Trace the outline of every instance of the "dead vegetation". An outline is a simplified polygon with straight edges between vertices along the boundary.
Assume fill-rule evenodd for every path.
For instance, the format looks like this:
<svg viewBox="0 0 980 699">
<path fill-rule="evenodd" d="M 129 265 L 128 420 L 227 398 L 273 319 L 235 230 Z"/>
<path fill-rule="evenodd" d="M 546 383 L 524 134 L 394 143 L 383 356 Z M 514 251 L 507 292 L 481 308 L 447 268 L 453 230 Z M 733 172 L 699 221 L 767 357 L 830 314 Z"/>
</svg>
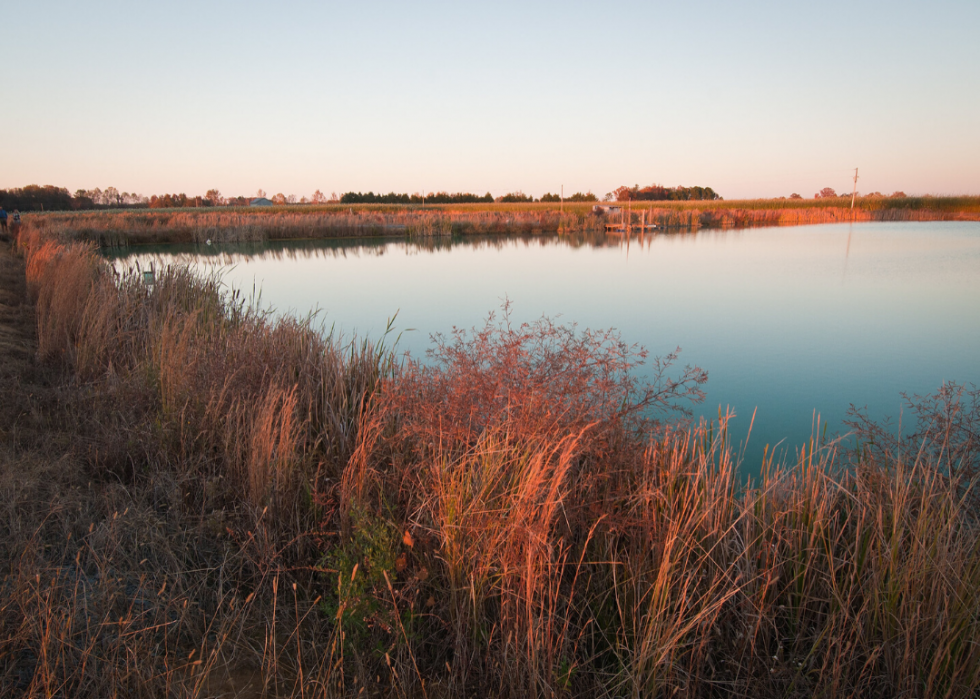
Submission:
<svg viewBox="0 0 980 699">
<path fill-rule="evenodd" d="M 249 209 L 130 210 L 35 214 L 25 218 L 25 228 L 36 228 L 61 239 L 93 242 L 104 248 L 167 243 L 254 243 L 285 240 L 387 236 L 402 236 L 423 241 L 470 235 L 528 235 L 540 233 L 584 234 L 604 232 L 606 223 L 621 223 L 623 212 L 605 214 L 594 212 L 592 204 L 566 202 L 562 205 L 547 203 L 437 205 L 424 208 L 406 205 L 369 205 L 285 206 Z M 859 221 L 980 220 L 980 197 L 896 197 L 860 197 L 852 210 L 848 197 L 804 200 L 783 199 L 733 201 L 613 202 L 609 205 L 632 211 L 632 224 L 640 224 L 640 212 L 645 213 L 645 222 L 666 230 L 694 230 L 702 228 L 736 228 L 752 226 L 781 226 Z"/>
<path fill-rule="evenodd" d="M 32 307 L 17 300 L 19 264 L 9 253 L 0 254 L 4 332 L 19 332 L 20 365 L 5 370 L 0 516 L 0 695 L 34 697 L 415 696 L 976 696 L 980 683 L 980 543 L 975 499 L 975 393 L 950 391 L 922 403 L 922 424 L 913 441 L 889 442 L 871 428 L 856 452 L 814 438 L 790 465 L 767 463 L 751 488 L 740 484 L 724 417 L 714 425 L 687 423 L 682 410 L 706 378 L 698 368 L 676 369 L 673 356 L 656 365 L 651 385 L 636 382 L 635 365 L 646 357 L 611 333 L 583 332 L 547 321 L 515 327 L 503 316 L 474 331 L 438 340 L 428 363 L 395 364 L 385 347 L 339 340 L 295 319 L 272 320 L 221 288 L 219 280 L 168 268 L 148 288 L 137 276 L 118 279 L 85 243 L 59 243 L 31 227 L 21 240 Z"/>
</svg>

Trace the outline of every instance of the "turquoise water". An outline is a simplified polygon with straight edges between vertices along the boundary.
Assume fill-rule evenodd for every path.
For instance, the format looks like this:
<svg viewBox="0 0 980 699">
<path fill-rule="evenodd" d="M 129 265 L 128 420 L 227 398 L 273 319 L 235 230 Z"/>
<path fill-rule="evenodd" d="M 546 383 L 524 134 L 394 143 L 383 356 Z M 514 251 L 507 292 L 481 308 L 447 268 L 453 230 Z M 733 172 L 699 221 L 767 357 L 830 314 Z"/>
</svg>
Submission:
<svg viewBox="0 0 980 699">
<path fill-rule="evenodd" d="M 154 248 L 114 260 L 118 267 L 179 262 L 202 268 L 219 267 L 227 284 L 245 290 L 260 289 L 263 306 L 304 315 L 317 310 L 322 321 L 345 333 L 378 337 L 397 312 L 398 349 L 419 356 L 430 346 L 429 334 L 479 325 L 508 298 L 516 321 L 533 320 L 543 315 L 591 328 L 617 327 L 626 342 L 643 344 L 655 356 L 682 347 L 681 362 L 695 364 L 709 371 L 706 400 L 696 412 L 712 418 L 729 407 L 738 416 L 731 425 L 735 441 L 745 441 L 753 412 L 757 413 L 745 453 L 748 464 L 757 459 L 766 443 L 790 454 L 811 436 L 817 414 L 833 433 L 846 431 L 841 422 L 851 405 L 866 407 L 872 417 L 901 419 L 902 395 L 934 392 L 944 381 L 980 384 L 980 222 L 825 224 L 821 225 L 648 235 L 628 240 L 610 236 L 586 241 L 547 236 L 448 241 L 428 246 L 403 240 L 311 241 L 283 244 Z"/>
</svg>

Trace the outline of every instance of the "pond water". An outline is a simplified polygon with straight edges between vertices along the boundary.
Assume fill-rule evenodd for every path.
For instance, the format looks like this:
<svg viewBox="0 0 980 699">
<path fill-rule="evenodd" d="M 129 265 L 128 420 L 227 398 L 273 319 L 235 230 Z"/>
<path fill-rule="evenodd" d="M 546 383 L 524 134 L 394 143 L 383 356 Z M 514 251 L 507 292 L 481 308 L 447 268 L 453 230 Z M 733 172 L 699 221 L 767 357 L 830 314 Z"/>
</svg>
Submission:
<svg viewBox="0 0 980 699">
<path fill-rule="evenodd" d="M 617 328 L 626 342 L 643 344 L 655 356 L 682 347 L 680 364 L 693 363 L 709 371 L 706 400 L 695 412 L 710 418 L 729 407 L 738 415 L 731 424 L 734 441 L 745 441 L 753 412 L 757 413 L 745 453 L 746 465 L 757 462 L 767 443 L 790 455 L 811 436 L 817 414 L 833 433 L 841 433 L 849 406 L 866 407 L 871 417 L 901 419 L 902 394 L 933 393 L 943 382 L 980 383 L 980 222 L 904 222 L 819 225 L 634 236 L 631 240 L 605 235 L 587 240 L 547 236 L 470 239 L 425 243 L 397 240 L 300 241 L 283 244 L 162 247 L 114 258 L 117 267 L 178 262 L 201 268 L 219 267 L 227 284 L 245 291 L 261 290 L 261 305 L 304 316 L 317 309 L 323 322 L 345 333 L 378 338 L 394 314 L 399 349 L 420 357 L 430 345 L 430 334 L 480 325 L 509 298 L 515 321 L 531 321 L 544 315 L 585 328 Z"/>
</svg>

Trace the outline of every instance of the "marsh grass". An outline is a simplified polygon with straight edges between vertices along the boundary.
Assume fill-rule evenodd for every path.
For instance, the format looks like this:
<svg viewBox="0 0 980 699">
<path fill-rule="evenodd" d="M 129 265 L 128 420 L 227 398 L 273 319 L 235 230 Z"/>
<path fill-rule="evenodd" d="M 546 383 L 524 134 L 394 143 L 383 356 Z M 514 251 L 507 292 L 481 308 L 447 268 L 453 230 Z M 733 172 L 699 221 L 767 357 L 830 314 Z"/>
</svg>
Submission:
<svg viewBox="0 0 980 699">
<path fill-rule="evenodd" d="M 265 316 L 211 277 L 198 277 L 179 267 L 159 271 L 151 289 L 135 273 L 117 278 L 92 249 L 29 230 L 22 238 L 29 290 L 36 300 L 39 360 L 61 372 L 55 420 L 70 436 L 70 452 L 3 453 L 1 518 L 0 689 L 5 696 L 459 696 L 921 696 L 972 697 L 980 687 L 980 535 L 966 437 L 976 433 L 975 393 L 950 391 L 920 402 L 931 440 L 876 441 L 855 451 L 816 436 L 787 464 L 764 462 L 759 480 L 743 485 L 724 414 L 716 423 L 692 423 L 683 410 L 699 397 L 704 371 L 676 366 L 676 355 L 652 362 L 651 383 L 637 382 L 635 368 L 649 358 L 611 333 L 581 331 L 547 321 L 512 326 L 505 310 L 481 328 L 436 339 L 429 361 L 395 363 L 385 346 L 339 340 L 306 321 Z M 962 448 L 934 448 L 938 432 Z"/>
<path fill-rule="evenodd" d="M 560 211 L 554 203 L 493 204 L 419 206 L 364 205 L 174 210 L 137 210 L 34 214 L 25 219 L 24 228 L 44 230 L 49 237 L 92 242 L 105 249 L 139 244 L 253 242 L 284 240 L 405 235 L 416 240 L 460 235 L 602 232 L 607 221 L 620 222 L 620 215 L 595 216 L 591 204 L 566 203 Z M 980 220 L 980 197 L 861 197 L 852 212 L 849 197 L 832 199 L 665 202 L 633 202 L 634 223 L 639 223 L 639 211 L 647 211 L 647 221 L 665 229 L 732 228 L 736 227 L 813 224 L 852 221 Z"/>
</svg>

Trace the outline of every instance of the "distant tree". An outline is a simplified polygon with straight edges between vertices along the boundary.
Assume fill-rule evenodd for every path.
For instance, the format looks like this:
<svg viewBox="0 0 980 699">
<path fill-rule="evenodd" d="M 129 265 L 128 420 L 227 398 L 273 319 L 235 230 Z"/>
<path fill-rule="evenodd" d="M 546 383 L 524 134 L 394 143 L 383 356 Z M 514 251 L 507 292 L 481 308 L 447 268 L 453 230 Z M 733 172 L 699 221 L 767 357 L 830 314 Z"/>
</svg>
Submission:
<svg viewBox="0 0 980 699">
<path fill-rule="evenodd" d="M 296 195 L 292 194 L 291 194 L 286 197 L 286 202 L 289 204 L 295 204 L 297 200 L 297 199 Z"/>
<path fill-rule="evenodd" d="M 209 189 L 206 193 L 205 198 L 211 202 L 212 206 L 218 206 L 224 203 L 223 199 L 219 190 L 215 188 L 216 189 Z"/>
<path fill-rule="evenodd" d="M 892 198 L 906 198 L 907 196 L 905 192 L 900 190 L 894 192 L 889 196 Z"/>
<path fill-rule="evenodd" d="M 597 202 L 598 200 L 597 196 L 590 191 L 586 193 L 577 192 L 566 199 L 566 200 L 572 202 Z"/>
<path fill-rule="evenodd" d="M 256 197 L 260 198 L 264 198 L 266 197 L 266 193 L 263 189 L 259 188 L 256 193 Z"/>
<path fill-rule="evenodd" d="M 610 202 L 614 200 L 614 193 L 612 192 L 607 192 L 604 196 L 602 200 L 604 202 Z"/>
<path fill-rule="evenodd" d="M 792 193 L 789 198 L 792 199 L 802 199 L 802 197 L 800 194 L 796 193 Z"/>
<path fill-rule="evenodd" d="M 547 194 L 542 195 L 540 199 L 541 202 L 561 202 L 561 196 L 557 194 L 545 193 Z"/>
<path fill-rule="evenodd" d="M 509 193 L 497 199 L 497 201 L 505 203 L 513 203 L 532 202 L 534 201 L 533 197 L 524 194 L 521 190 L 516 190 L 518 191 Z"/>
<path fill-rule="evenodd" d="M 621 202 L 636 199 L 636 195 L 639 190 L 639 186 L 634 184 L 634 188 L 630 188 L 626 186 L 620 186 L 614 190 L 615 200 Z"/>
<path fill-rule="evenodd" d="M 329 202 L 334 203 L 335 203 L 339 202 L 339 198 L 336 192 L 332 192 L 330 197 Z"/>
<path fill-rule="evenodd" d="M 722 198 L 710 187 L 696 186 L 688 187 L 680 186 L 669 188 L 658 184 L 654 184 L 647 187 L 641 188 L 637 185 L 630 187 L 622 186 L 613 191 L 617 201 L 660 201 L 675 200 L 679 201 L 692 200 L 718 200 Z"/>
<path fill-rule="evenodd" d="M 833 188 L 829 187 L 825 187 L 816 194 L 814 198 L 833 198 L 837 197 L 837 194 Z"/>
<path fill-rule="evenodd" d="M 317 205 L 325 203 L 326 199 L 325 195 L 318 189 L 317 189 L 312 196 L 312 203 Z"/>
<path fill-rule="evenodd" d="M 277 194 L 273 196 L 271 200 L 273 204 L 280 205 L 285 205 L 287 202 L 285 195 L 281 193 L 277 193 Z"/>
<path fill-rule="evenodd" d="M 90 209 L 94 208 L 95 203 L 89 195 L 88 191 L 83 189 L 77 189 L 71 200 L 71 208 L 77 210 Z"/>
<path fill-rule="evenodd" d="M 150 208 L 182 208 L 195 205 L 197 198 L 189 199 L 185 193 L 178 194 L 166 194 L 158 196 L 154 195 L 150 198 L 148 204 Z"/>
</svg>

